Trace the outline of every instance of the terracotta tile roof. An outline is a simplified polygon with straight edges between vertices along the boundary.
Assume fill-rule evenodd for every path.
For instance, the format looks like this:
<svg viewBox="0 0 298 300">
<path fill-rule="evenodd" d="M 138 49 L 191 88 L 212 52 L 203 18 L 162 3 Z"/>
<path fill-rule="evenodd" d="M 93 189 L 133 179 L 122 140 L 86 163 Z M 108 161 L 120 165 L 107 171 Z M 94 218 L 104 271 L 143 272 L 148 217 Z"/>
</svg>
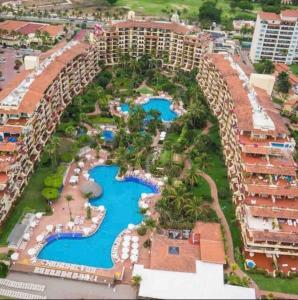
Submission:
<svg viewBox="0 0 298 300">
<path fill-rule="evenodd" d="M 264 130 L 255 129 L 253 125 L 253 120 L 252 109 L 251 104 L 248 97 L 248 92 L 243 86 L 243 81 L 241 81 L 237 72 L 237 71 L 232 68 L 229 61 L 224 58 L 224 54 L 216 54 L 214 53 L 207 56 L 210 57 L 213 64 L 227 84 L 228 90 L 233 100 L 234 107 L 234 111 L 237 119 L 237 123 L 240 130 L 251 131 L 258 133 L 264 133 Z M 259 88 L 254 88 L 257 95 L 258 102 L 261 105 L 271 118 L 275 126 L 275 130 L 267 130 L 268 134 L 277 134 L 284 133 L 288 134 L 289 132 L 284 123 L 278 112 L 274 107 L 270 97 L 267 95 L 266 91 Z"/>
<path fill-rule="evenodd" d="M 0 152 L 11 152 L 15 151 L 17 147 L 16 143 L 12 143 L 6 142 L 8 143 L 0 142 Z"/>
<path fill-rule="evenodd" d="M 248 206 L 250 212 L 252 216 L 258 217 L 271 218 L 275 218 L 294 219 L 298 219 L 298 210 L 290 209 L 285 209 L 268 207 L 254 206 Z"/>
<path fill-rule="evenodd" d="M 21 134 L 23 130 L 23 127 L 19 126 L 8 126 L 4 125 L 6 126 L 0 126 L 0 132 L 14 134 Z"/>
<path fill-rule="evenodd" d="M 8 182 L 8 178 L 7 174 L 4 173 L 0 173 L 0 184 L 6 184 Z"/>
<path fill-rule="evenodd" d="M 267 185 L 263 184 L 265 185 L 257 184 L 259 185 L 253 184 L 246 184 L 248 192 L 254 194 L 260 194 L 265 195 L 263 194 L 278 196 L 282 196 L 297 197 L 298 193 L 298 187 L 296 186 L 277 186 L 275 187 Z"/>
<path fill-rule="evenodd" d="M 152 239 L 151 251 L 150 264 L 150 268 L 153 269 L 172 271 L 185 272 L 196 272 L 195 261 L 199 259 L 199 249 L 198 245 L 193 245 L 187 240 L 178 240 L 170 239 L 165 236 L 155 234 Z M 179 247 L 179 255 L 175 255 L 169 254 L 169 246 L 175 247 Z"/>
<path fill-rule="evenodd" d="M 275 232 L 259 231 L 252 231 L 254 232 L 250 232 L 254 241 L 257 242 L 264 242 L 266 241 L 278 243 L 298 243 L 298 234 L 294 233 Z"/>
<path fill-rule="evenodd" d="M 54 38 L 58 36 L 63 33 L 63 30 L 64 26 L 62 25 L 48 25 L 44 26 L 41 30 L 41 32 L 45 32 L 44 31 L 48 32 L 51 37 Z"/>
<path fill-rule="evenodd" d="M 0 23 L 0 29 L 9 31 L 15 31 L 20 28 L 26 25 L 29 22 L 21 21 L 7 20 L 5 21 Z"/>
<path fill-rule="evenodd" d="M 136 27 L 147 28 L 159 29 L 172 31 L 178 34 L 186 34 L 190 32 L 191 30 L 190 28 L 184 25 L 176 23 L 170 22 L 160 22 L 152 21 L 132 20 L 127 21 L 114 22 L 111 26 L 118 28 L 132 28 Z"/>
<path fill-rule="evenodd" d="M 35 33 L 37 31 L 42 29 L 45 25 L 40 23 L 27 23 L 26 25 L 18 29 L 17 31 L 21 33 L 26 35 L 28 34 Z"/>
<path fill-rule="evenodd" d="M 294 9 L 292 10 L 285 10 L 281 12 L 281 16 L 284 17 L 293 17 L 298 18 L 298 10 L 294 10 Z"/>
<path fill-rule="evenodd" d="M 213 263 L 225 264 L 226 260 L 225 259 L 225 254 L 221 231 L 220 224 L 216 223 L 209 223 L 197 222 L 192 232 L 200 234 L 200 257 L 202 261 Z"/>
<path fill-rule="evenodd" d="M 260 12 L 259 15 L 262 20 L 280 20 L 280 16 L 279 15 L 275 13 L 265 12 Z"/>
<path fill-rule="evenodd" d="M 293 199 L 284 199 L 276 198 L 274 203 L 271 197 L 266 197 L 268 198 L 262 197 L 257 197 L 249 196 L 245 197 L 244 202 L 246 204 L 250 206 L 259 206 L 272 208 L 277 209 L 285 209 L 289 208 L 293 209 L 298 210 L 298 194 L 297 197 Z"/>
</svg>

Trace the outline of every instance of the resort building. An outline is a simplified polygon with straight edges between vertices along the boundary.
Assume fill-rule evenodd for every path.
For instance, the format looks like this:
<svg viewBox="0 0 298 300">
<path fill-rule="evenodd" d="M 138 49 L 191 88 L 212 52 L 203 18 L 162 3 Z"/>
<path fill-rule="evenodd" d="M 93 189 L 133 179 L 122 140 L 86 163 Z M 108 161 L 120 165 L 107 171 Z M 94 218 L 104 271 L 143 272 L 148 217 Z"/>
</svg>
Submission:
<svg viewBox="0 0 298 300">
<path fill-rule="evenodd" d="M 41 23 L 37 23 L 22 21 L 7 20 L 0 23 L 0 44 L 8 46 L 26 46 L 32 43 L 43 43 L 42 35 L 46 35 L 46 42 L 44 38 L 44 41 L 48 44 L 53 44 L 55 40 L 63 35 L 64 33 L 63 25 L 53 25 Z"/>
<path fill-rule="evenodd" d="M 43 54 L 39 58 L 41 63 L 33 70 L 24 70 L 0 92 L 0 211 L 0 223 L 4 220 L 14 202 L 18 198 L 28 181 L 34 165 L 40 158 L 40 154 L 49 138 L 54 131 L 65 108 L 72 100 L 75 95 L 79 94 L 88 83 L 92 80 L 99 70 L 95 52 L 85 43 L 75 40 L 68 43 L 62 42 L 48 52 Z"/>
<path fill-rule="evenodd" d="M 13 204 L 20 195 L 28 181 L 34 165 L 40 158 L 40 154 L 59 121 L 61 115 L 74 96 L 80 93 L 100 70 L 100 65 L 111 65 L 124 62 L 128 55 L 137 58 L 145 54 L 154 54 L 161 66 L 170 69 L 178 69 L 191 70 L 199 66 L 198 81 L 214 114 L 218 118 L 223 148 L 234 201 L 237 206 L 237 216 L 241 225 L 245 251 L 252 257 L 258 254 L 266 256 L 278 266 L 281 258 L 285 256 L 289 267 L 296 268 L 298 252 L 298 229 L 297 225 L 298 213 L 296 173 L 296 164 L 293 158 L 295 144 L 266 91 L 257 87 L 252 88 L 246 75 L 241 69 L 228 55 L 218 54 L 210 54 L 211 42 L 208 36 L 192 27 L 177 22 L 177 17 L 172 22 L 161 22 L 145 20 L 136 20 L 131 13 L 128 20 L 112 22 L 103 28 L 98 25 L 89 37 L 89 42 L 83 42 L 79 37 L 68 43 L 62 42 L 49 51 L 40 55 L 38 65 L 32 70 L 24 70 L 0 92 L 0 223 L 4 220 Z M 197 267 L 203 267 L 200 262 Z"/>
<path fill-rule="evenodd" d="M 298 204 L 297 200 L 298 192 L 296 173 L 296 164 L 293 158 L 295 143 L 278 112 L 274 107 L 270 98 L 265 90 L 250 85 L 248 77 L 230 56 L 222 54 L 211 54 L 202 59 L 197 79 L 206 97 L 212 111 L 219 121 L 221 140 L 234 201 L 237 206 L 236 213 L 241 226 L 245 250 L 252 259 L 257 254 L 262 254 L 274 263 L 276 267 L 280 266 L 279 260 L 287 260 L 284 264 L 288 266 L 288 271 L 295 271 L 298 266 L 298 233 L 297 229 L 298 209 Z"/>
<path fill-rule="evenodd" d="M 198 222 L 192 232 L 200 237 L 195 244 L 191 244 L 188 240 L 173 240 L 166 237 L 155 234 L 152 240 L 150 263 L 150 267 L 146 268 L 142 265 L 138 264 L 134 265 L 133 276 L 139 275 L 142 279 L 139 290 L 139 297 L 143 298 L 164 299 L 256 299 L 255 289 L 229 285 L 224 283 L 224 272 L 223 267 L 225 263 L 225 254 L 220 225 L 216 223 L 206 223 Z"/>
<path fill-rule="evenodd" d="M 262 12 L 258 14 L 255 27 L 250 53 L 250 58 L 253 63 L 260 61 L 262 59 L 268 59 L 277 62 L 282 62 L 287 64 L 298 63 L 298 10 L 284 10 L 279 15 L 274 13 Z"/>
<path fill-rule="evenodd" d="M 99 27 L 90 37 L 91 43 L 96 43 L 99 50 L 99 57 L 102 62 L 107 65 L 112 65 L 127 59 L 127 55 L 137 58 L 145 54 L 153 54 L 163 67 L 174 68 L 180 68 L 186 70 L 191 70 L 199 65 L 202 54 L 209 51 L 211 47 L 209 36 L 204 33 L 200 33 L 192 26 L 187 26 L 177 22 L 162 22 L 143 20 L 136 20 L 132 15 L 128 20 L 122 21 L 113 21 L 107 27 L 103 29 Z"/>
</svg>

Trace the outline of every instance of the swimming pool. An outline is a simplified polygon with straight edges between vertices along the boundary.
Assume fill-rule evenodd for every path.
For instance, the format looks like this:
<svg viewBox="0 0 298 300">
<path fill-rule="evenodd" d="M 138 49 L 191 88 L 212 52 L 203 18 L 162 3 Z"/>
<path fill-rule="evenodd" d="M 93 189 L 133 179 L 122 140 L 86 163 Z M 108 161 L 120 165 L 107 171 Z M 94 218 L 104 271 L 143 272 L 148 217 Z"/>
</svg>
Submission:
<svg viewBox="0 0 298 300">
<path fill-rule="evenodd" d="M 279 143 L 271 143 L 272 148 L 273 147 L 284 148 L 288 148 L 291 146 L 289 144 Z"/>
<path fill-rule="evenodd" d="M 103 130 L 102 133 L 102 137 L 105 141 L 110 142 L 112 142 L 114 139 L 115 135 L 113 131 L 109 130 Z"/>
<path fill-rule="evenodd" d="M 103 187 L 104 192 L 101 197 L 90 200 L 90 203 L 95 206 L 104 205 L 106 209 L 106 215 L 99 229 L 94 234 L 89 237 L 56 237 L 59 239 L 54 239 L 45 245 L 38 255 L 38 259 L 43 259 L 95 267 L 107 269 L 113 267 L 113 262 L 111 256 L 111 252 L 113 244 L 118 235 L 130 224 L 139 224 L 143 219 L 143 215 L 139 213 L 138 201 L 142 193 L 156 193 L 155 188 L 147 184 L 130 180 L 119 181 L 115 178 L 119 170 L 119 166 L 98 166 L 89 171 L 90 176 Z"/>
<path fill-rule="evenodd" d="M 168 99 L 164 98 L 149 98 L 149 101 L 141 105 L 143 109 L 147 112 L 151 110 L 156 110 L 160 112 L 161 113 L 160 117 L 162 121 L 168 122 L 173 120 L 176 119 L 177 115 L 174 111 L 172 111 L 170 107 L 171 103 Z M 129 110 L 129 105 L 126 103 L 122 104 L 121 105 L 121 111 L 124 112 L 128 112 Z"/>
</svg>

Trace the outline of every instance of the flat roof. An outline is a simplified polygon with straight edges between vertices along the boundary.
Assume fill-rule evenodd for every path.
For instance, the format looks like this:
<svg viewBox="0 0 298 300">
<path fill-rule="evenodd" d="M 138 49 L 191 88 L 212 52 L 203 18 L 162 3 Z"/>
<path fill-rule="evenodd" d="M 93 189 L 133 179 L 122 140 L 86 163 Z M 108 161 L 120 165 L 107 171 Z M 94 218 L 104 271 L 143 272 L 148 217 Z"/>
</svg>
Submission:
<svg viewBox="0 0 298 300">
<path fill-rule="evenodd" d="M 229 285 L 224 283 L 224 278 L 223 265 L 204 262 L 198 260 L 196 263 L 196 273 L 191 273 L 167 271 L 147 269 L 142 265 L 134 264 L 133 276 L 139 275 L 142 279 L 139 289 L 139 297 L 159 299 L 256 299 L 255 289 Z"/>
</svg>

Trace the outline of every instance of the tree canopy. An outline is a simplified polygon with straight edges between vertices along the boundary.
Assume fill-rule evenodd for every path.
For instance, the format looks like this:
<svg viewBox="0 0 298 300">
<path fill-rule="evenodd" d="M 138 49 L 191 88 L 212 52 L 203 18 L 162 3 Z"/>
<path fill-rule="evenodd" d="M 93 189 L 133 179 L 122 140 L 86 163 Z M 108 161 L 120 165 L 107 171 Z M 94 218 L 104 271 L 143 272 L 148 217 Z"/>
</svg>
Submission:
<svg viewBox="0 0 298 300">
<path fill-rule="evenodd" d="M 198 13 L 199 20 L 202 26 L 204 27 L 208 27 L 214 22 L 220 23 L 222 10 L 217 8 L 216 7 L 216 3 L 212 1 L 207 1 L 203 3 L 199 10 L 199 15 Z"/>
<path fill-rule="evenodd" d="M 267 59 L 262 59 L 260 62 L 255 64 L 254 66 L 257 73 L 266 74 L 272 74 L 274 72 L 275 68 L 273 62 Z"/>
<path fill-rule="evenodd" d="M 289 80 L 289 76 L 288 73 L 284 72 L 282 72 L 278 74 L 276 85 L 277 85 L 277 90 L 282 93 L 288 93 L 291 87 L 291 84 Z"/>
</svg>

